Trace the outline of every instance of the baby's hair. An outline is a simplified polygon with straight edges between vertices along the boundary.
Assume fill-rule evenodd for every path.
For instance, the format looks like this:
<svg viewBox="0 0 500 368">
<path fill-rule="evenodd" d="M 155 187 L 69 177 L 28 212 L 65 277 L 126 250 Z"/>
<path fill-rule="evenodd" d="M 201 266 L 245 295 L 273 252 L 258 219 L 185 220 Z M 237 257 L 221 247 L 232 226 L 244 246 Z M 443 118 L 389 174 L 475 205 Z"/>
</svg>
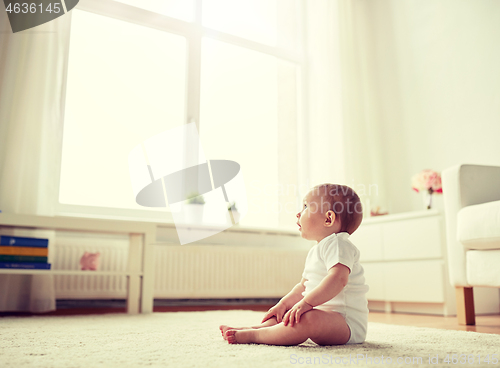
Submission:
<svg viewBox="0 0 500 368">
<path fill-rule="evenodd" d="M 353 189 L 345 185 L 333 184 L 323 184 L 313 187 L 313 193 L 322 197 L 322 203 L 326 202 L 329 206 L 328 210 L 332 210 L 340 221 L 341 227 L 339 232 L 346 232 L 351 234 L 358 228 L 361 223 L 363 215 L 363 208 L 359 197 Z"/>
</svg>

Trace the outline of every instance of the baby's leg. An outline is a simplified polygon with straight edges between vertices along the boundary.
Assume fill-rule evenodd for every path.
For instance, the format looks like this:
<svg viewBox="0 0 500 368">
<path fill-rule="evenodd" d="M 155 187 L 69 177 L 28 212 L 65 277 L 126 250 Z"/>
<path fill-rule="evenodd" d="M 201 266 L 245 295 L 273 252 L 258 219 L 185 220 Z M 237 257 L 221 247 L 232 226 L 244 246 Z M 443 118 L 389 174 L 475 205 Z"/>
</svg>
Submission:
<svg viewBox="0 0 500 368">
<path fill-rule="evenodd" d="M 226 339 L 225 335 L 226 331 L 230 330 L 234 330 L 255 329 L 259 329 L 265 327 L 269 327 L 277 324 L 277 320 L 274 316 L 259 325 L 248 327 L 240 327 L 238 328 L 232 327 L 225 325 L 220 325 L 219 327 L 221 331 L 223 337 Z"/>
<path fill-rule="evenodd" d="M 255 343 L 273 345 L 296 345 L 305 341 L 309 338 L 316 343 L 320 345 L 338 345 L 347 343 L 350 336 L 350 330 L 344 318 L 338 312 L 314 309 L 303 314 L 300 319 L 300 322 L 291 327 L 289 323 L 286 327 L 283 323 L 268 327 L 257 329 L 233 330 L 228 330 L 225 335 L 229 343 Z"/>
</svg>

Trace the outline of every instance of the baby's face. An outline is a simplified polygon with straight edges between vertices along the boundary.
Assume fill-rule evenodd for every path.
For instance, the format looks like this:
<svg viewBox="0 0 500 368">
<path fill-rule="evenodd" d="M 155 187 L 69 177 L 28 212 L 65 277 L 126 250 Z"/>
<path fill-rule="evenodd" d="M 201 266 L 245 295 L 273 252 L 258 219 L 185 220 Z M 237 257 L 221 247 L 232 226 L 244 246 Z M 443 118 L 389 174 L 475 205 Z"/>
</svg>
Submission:
<svg viewBox="0 0 500 368">
<path fill-rule="evenodd" d="M 335 216 L 332 211 L 328 211 L 328 205 L 320 194 L 311 191 L 304 197 L 302 210 L 296 215 L 298 219 L 297 223 L 302 237 L 309 240 L 315 240 L 319 242 L 321 240 L 326 236 L 334 232 L 332 226 L 328 226 L 331 222 L 335 220 Z"/>
</svg>

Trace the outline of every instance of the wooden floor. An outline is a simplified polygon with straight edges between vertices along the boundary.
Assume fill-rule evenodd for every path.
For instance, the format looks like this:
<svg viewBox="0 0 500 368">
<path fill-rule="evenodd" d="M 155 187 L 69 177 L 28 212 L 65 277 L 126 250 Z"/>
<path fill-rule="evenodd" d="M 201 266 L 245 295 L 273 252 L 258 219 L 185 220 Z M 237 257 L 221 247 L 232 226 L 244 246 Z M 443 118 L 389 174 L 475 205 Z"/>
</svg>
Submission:
<svg viewBox="0 0 500 368">
<path fill-rule="evenodd" d="M 452 330 L 472 331 L 484 333 L 500 334 L 500 315 L 486 315 L 476 316 L 476 325 L 472 326 L 458 325 L 456 317 L 447 317 L 431 315 L 422 315 L 395 313 L 371 312 L 369 315 L 369 321 L 390 324 L 434 328 Z"/>
<path fill-rule="evenodd" d="M 500 334 L 500 314 L 494 315 L 476 316 L 476 326 L 468 326 L 458 325 L 456 317 L 447 317 L 431 315 L 423 315 L 396 313 L 370 312 L 368 321 L 390 324 L 433 328 L 453 330 L 472 331 L 483 333 Z M 260 311 L 265 312 L 273 305 L 262 305 L 264 304 L 250 305 L 204 306 L 156 306 L 153 312 L 178 312 L 195 311 L 218 310 L 229 310 L 238 309 Z M 41 315 L 70 315 L 93 314 L 122 313 L 126 312 L 124 308 L 71 308 L 67 309 L 60 309 L 56 311 L 43 314 Z M 13 316 L 31 316 L 35 314 L 27 313 L 0 312 L 0 317 Z"/>
</svg>

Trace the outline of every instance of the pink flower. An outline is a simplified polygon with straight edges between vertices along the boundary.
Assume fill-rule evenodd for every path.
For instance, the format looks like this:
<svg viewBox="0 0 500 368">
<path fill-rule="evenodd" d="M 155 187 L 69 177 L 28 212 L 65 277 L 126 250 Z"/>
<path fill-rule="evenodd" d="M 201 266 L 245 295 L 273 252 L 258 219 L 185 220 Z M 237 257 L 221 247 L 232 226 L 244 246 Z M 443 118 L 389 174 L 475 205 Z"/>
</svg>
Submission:
<svg viewBox="0 0 500 368">
<path fill-rule="evenodd" d="M 412 177 L 412 189 L 418 192 L 421 190 L 429 191 L 431 193 L 435 192 L 438 193 L 442 193 L 442 186 L 441 177 L 439 173 L 432 170 L 426 169 L 428 170 L 424 170 Z"/>
</svg>

